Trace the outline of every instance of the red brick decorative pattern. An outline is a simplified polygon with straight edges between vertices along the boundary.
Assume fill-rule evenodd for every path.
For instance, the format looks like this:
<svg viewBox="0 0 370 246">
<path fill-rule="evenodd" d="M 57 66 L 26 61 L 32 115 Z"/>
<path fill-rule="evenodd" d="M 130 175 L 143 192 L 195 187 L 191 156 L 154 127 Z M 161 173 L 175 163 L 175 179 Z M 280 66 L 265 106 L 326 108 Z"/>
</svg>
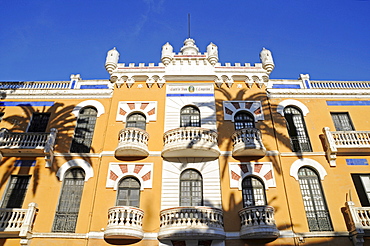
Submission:
<svg viewBox="0 0 370 246">
<path fill-rule="evenodd" d="M 233 171 L 231 171 L 231 173 L 232 179 L 237 180 L 238 180 L 242 177 L 241 176 L 237 174 Z"/>
<path fill-rule="evenodd" d="M 231 115 L 233 114 L 233 111 L 226 107 L 225 108 L 225 113 Z"/>
<path fill-rule="evenodd" d="M 268 180 L 272 179 L 272 171 L 271 170 L 263 176 L 266 178 L 264 179 Z"/>
<path fill-rule="evenodd" d="M 110 171 L 110 179 L 116 181 L 118 177 L 113 171 Z"/>
<path fill-rule="evenodd" d="M 253 112 L 257 115 L 261 114 L 261 108 L 258 108 Z"/>
<path fill-rule="evenodd" d="M 254 172 L 259 173 L 263 165 L 264 164 L 255 164 L 254 167 Z"/>
<path fill-rule="evenodd" d="M 232 104 L 235 108 L 235 109 L 239 109 L 240 107 L 240 106 L 239 102 L 231 102 Z"/>
<path fill-rule="evenodd" d="M 142 176 L 143 181 L 145 181 L 149 180 L 151 175 L 151 171 L 149 171 L 149 172 Z"/>
<path fill-rule="evenodd" d="M 150 103 L 141 103 L 141 105 L 140 109 L 144 110 L 149 104 Z"/>
<path fill-rule="evenodd" d="M 123 173 L 127 173 L 128 171 L 128 169 L 127 164 L 120 164 L 119 166 L 122 172 Z"/>
<path fill-rule="evenodd" d="M 245 108 L 250 109 L 253 103 L 251 102 L 246 102 L 245 104 Z"/>
<path fill-rule="evenodd" d="M 248 173 L 249 172 L 248 167 L 247 165 L 239 164 L 238 164 L 241 169 L 243 172 L 244 173 Z"/>
<path fill-rule="evenodd" d="M 149 112 L 148 110 L 148 115 L 152 115 L 155 114 L 155 108 L 151 109 Z"/>
<path fill-rule="evenodd" d="M 132 111 L 135 107 L 135 103 L 127 103 L 127 104 Z"/>
<path fill-rule="evenodd" d="M 134 173 L 138 174 L 143 167 L 145 165 L 135 165 L 134 172 Z"/>
<path fill-rule="evenodd" d="M 121 108 L 120 109 L 119 114 L 124 116 L 127 112 Z"/>
</svg>

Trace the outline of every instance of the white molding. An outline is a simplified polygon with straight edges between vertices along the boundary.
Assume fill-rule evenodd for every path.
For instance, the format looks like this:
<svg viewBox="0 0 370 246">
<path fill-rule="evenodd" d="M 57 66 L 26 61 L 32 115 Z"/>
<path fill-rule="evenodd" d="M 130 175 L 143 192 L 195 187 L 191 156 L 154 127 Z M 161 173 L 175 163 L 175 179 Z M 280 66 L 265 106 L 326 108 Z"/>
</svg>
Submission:
<svg viewBox="0 0 370 246">
<path fill-rule="evenodd" d="M 280 153 L 281 155 L 282 156 L 288 156 L 286 157 L 297 156 L 324 156 L 327 154 L 324 152 L 284 152 Z"/>
<path fill-rule="evenodd" d="M 106 112 L 105 111 L 103 104 L 98 101 L 94 100 L 85 100 L 87 101 L 83 101 L 76 105 L 74 109 L 72 110 L 72 114 L 74 114 L 76 118 L 79 116 L 79 113 L 81 109 L 87 106 L 92 106 L 96 108 L 97 110 L 97 117 L 101 117 L 99 116 Z"/>
<path fill-rule="evenodd" d="M 92 166 L 86 161 L 82 159 L 73 159 L 63 164 L 58 170 L 56 174 L 57 178 L 58 176 L 59 181 L 63 181 L 65 174 L 70 168 L 75 167 L 81 167 L 85 172 L 85 183 L 89 179 L 94 176 L 94 172 Z"/>
<path fill-rule="evenodd" d="M 321 164 L 314 160 L 306 158 L 295 160 L 291 166 L 290 171 L 290 175 L 296 179 L 297 181 L 299 180 L 298 176 L 298 172 L 300 168 L 304 166 L 308 166 L 313 168 L 317 171 L 319 175 L 321 180 L 325 180 L 324 179 L 327 174 L 326 170 L 325 169 Z"/>
<path fill-rule="evenodd" d="M 128 116 L 134 113 L 140 113 L 144 114 L 146 119 L 146 123 L 148 123 L 151 121 L 156 121 L 157 119 L 157 112 L 158 110 L 157 105 L 157 101 L 119 101 L 116 116 L 116 121 L 120 121 L 124 123 L 127 121 L 127 116 Z M 144 103 L 148 103 L 148 105 L 143 109 L 141 108 Z M 127 105 L 130 104 L 134 104 L 134 109 L 132 109 Z M 126 111 L 124 115 L 120 114 L 120 110 Z M 149 112 L 154 109 L 154 113 L 153 114 L 149 114 Z"/>
<path fill-rule="evenodd" d="M 253 115 L 255 122 L 259 121 L 264 120 L 264 116 L 263 109 L 261 102 L 262 101 L 223 101 L 223 106 L 224 120 L 228 120 L 232 122 L 234 122 L 235 114 L 241 111 L 246 111 Z M 226 113 L 226 109 L 224 108 L 227 108 L 233 112 L 232 115 Z M 245 103 L 252 103 L 249 108 L 245 108 Z M 234 103 L 238 103 L 238 104 L 240 108 L 235 108 L 233 104 Z M 254 112 L 259 109 L 260 109 L 260 113 L 259 114 L 255 114 Z"/>
<path fill-rule="evenodd" d="M 277 105 L 277 112 L 283 116 L 284 116 L 284 111 L 285 107 L 292 105 L 293 105 L 299 108 L 304 116 L 305 116 L 309 113 L 309 109 L 301 102 L 293 99 L 288 99 L 281 102 Z"/>
</svg>

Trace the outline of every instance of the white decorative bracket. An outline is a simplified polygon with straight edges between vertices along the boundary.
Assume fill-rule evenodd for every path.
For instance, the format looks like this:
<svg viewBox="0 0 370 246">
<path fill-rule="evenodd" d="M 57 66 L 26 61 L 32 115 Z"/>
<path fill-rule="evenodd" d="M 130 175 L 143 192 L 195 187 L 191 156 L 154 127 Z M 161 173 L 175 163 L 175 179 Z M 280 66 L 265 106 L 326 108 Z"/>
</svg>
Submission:
<svg viewBox="0 0 370 246">
<path fill-rule="evenodd" d="M 324 127 L 323 130 L 324 135 L 325 139 L 326 155 L 328 161 L 331 167 L 335 167 L 336 166 L 337 150 L 334 139 L 331 132 L 329 127 Z"/>
</svg>

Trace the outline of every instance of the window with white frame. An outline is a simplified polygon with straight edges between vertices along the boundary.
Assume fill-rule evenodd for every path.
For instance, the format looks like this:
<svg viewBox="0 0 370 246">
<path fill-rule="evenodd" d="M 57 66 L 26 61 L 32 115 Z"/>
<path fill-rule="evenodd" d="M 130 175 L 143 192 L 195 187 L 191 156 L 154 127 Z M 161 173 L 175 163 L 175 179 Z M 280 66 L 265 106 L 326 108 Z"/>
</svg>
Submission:
<svg viewBox="0 0 370 246">
<path fill-rule="evenodd" d="M 117 194 L 116 206 L 128 206 L 139 207 L 140 203 L 140 183 L 136 178 L 130 177 L 126 177 L 121 180 L 118 185 Z"/>
<path fill-rule="evenodd" d="M 303 117 L 302 112 L 298 109 L 294 107 L 290 106 L 288 106 L 284 108 L 284 116 L 286 120 L 287 127 L 289 136 L 290 136 L 291 147 L 293 152 L 311 152 L 312 150 L 305 123 Z"/>
<path fill-rule="evenodd" d="M 180 127 L 200 127 L 201 125 L 200 116 L 200 112 L 198 108 L 194 106 L 186 106 L 182 108 L 180 112 Z"/>
<path fill-rule="evenodd" d="M 298 172 L 298 178 L 303 201 L 307 219 L 308 225 L 310 231 L 331 231 L 333 230 L 331 221 L 329 213 L 323 192 L 318 174 L 312 169 L 308 167 L 301 167 Z"/>
<path fill-rule="evenodd" d="M 192 169 L 188 169 L 184 171 L 183 171 L 180 176 L 180 206 L 202 206 L 203 204 L 203 182 L 201 174 L 197 171 Z"/>
<path fill-rule="evenodd" d="M 258 178 L 252 176 L 248 176 L 243 179 L 242 184 L 243 203 L 244 207 L 258 206 L 262 206 L 266 205 L 265 187 L 264 186 L 263 182 Z"/>
<path fill-rule="evenodd" d="M 143 114 L 139 113 L 133 113 L 128 116 L 126 122 L 126 128 L 130 128 L 130 127 L 143 129 L 144 131 L 146 128 L 146 118 Z"/>
<path fill-rule="evenodd" d="M 254 121 L 254 117 L 249 113 L 245 111 L 240 111 L 236 113 L 234 117 L 234 122 L 235 130 L 237 130 L 247 128 L 254 128 L 255 126 Z"/>
</svg>

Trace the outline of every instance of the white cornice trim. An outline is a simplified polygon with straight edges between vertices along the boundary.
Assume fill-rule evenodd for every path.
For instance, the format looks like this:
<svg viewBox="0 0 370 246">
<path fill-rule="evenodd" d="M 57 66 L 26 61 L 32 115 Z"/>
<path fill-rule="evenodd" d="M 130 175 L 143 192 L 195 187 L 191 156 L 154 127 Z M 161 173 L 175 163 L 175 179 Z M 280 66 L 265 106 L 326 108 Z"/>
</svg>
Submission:
<svg viewBox="0 0 370 246">
<path fill-rule="evenodd" d="M 302 98 L 300 97 L 307 98 L 326 98 L 330 95 L 330 98 L 370 98 L 370 90 L 362 89 L 350 89 L 346 90 L 340 89 L 287 89 L 267 89 L 268 97 L 271 98 Z"/>
</svg>

